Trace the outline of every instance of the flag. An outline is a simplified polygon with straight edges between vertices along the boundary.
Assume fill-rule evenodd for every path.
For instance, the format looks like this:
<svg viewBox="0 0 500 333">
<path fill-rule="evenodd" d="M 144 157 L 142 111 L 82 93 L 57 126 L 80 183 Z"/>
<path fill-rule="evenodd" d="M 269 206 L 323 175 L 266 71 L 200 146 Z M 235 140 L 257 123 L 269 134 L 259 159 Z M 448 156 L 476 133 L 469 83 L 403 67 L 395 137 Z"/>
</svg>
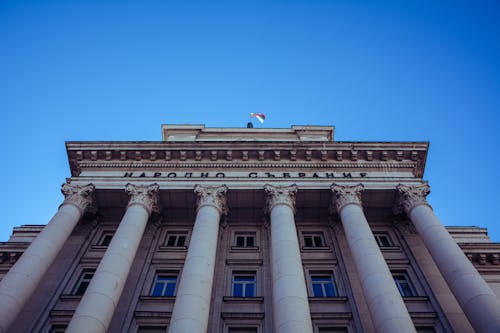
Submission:
<svg viewBox="0 0 500 333">
<path fill-rule="evenodd" d="M 250 113 L 250 117 L 254 117 L 258 119 L 257 120 L 261 123 L 263 123 L 265 119 L 266 116 L 264 114 L 258 113 Z"/>
</svg>

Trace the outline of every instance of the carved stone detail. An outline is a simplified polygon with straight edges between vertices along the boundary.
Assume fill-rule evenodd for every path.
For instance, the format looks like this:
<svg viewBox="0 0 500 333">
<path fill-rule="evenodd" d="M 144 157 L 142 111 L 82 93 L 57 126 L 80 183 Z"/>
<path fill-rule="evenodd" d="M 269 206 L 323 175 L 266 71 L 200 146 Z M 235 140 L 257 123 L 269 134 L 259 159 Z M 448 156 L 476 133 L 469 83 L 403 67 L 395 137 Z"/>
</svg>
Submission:
<svg viewBox="0 0 500 333">
<path fill-rule="evenodd" d="M 228 188 L 224 185 L 220 186 L 207 186 L 195 185 L 194 192 L 198 195 L 197 207 L 198 211 L 202 206 L 208 205 L 213 206 L 223 215 L 226 215 L 228 212 L 226 194 Z"/>
<path fill-rule="evenodd" d="M 395 208 L 395 213 L 401 212 L 403 210 L 408 215 L 410 214 L 411 210 L 417 206 L 422 205 L 426 205 L 430 207 L 425 197 L 430 193 L 430 188 L 428 184 L 424 184 L 416 186 L 407 186 L 400 183 L 396 188 L 399 194 L 399 199 L 397 204 Z"/>
<path fill-rule="evenodd" d="M 265 209 L 266 213 L 270 213 L 274 206 L 279 204 L 283 204 L 289 206 L 295 214 L 295 204 L 296 198 L 295 196 L 298 189 L 296 184 L 289 186 L 275 186 L 267 184 L 263 186 L 267 196 L 266 205 Z"/>
<path fill-rule="evenodd" d="M 395 227 L 404 235 L 412 235 L 417 234 L 417 231 L 415 226 L 411 221 L 407 220 L 396 220 L 393 222 Z"/>
<path fill-rule="evenodd" d="M 136 204 L 143 206 L 148 212 L 150 214 L 154 211 L 158 211 L 158 206 L 157 206 L 159 195 L 158 197 L 159 186 L 158 184 L 144 185 L 136 185 L 128 183 L 125 190 L 129 194 L 130 198 L 128 205 L 129 206 Z"/>
<path fill-rule="evenodd" d="M 72 204 L 78 208 L 81 212 L 83 214 L 87 209 L 93 205 L 94 201 L 94 194 L 95 186 L 92 184 L 84 185 L 86 186 L 73 185 L 66 183 L 61 186 L 61 191 L 65 197 L 63 204 Z"/>
<path fill-rule="evenodd" d="M 354 204 L 358 205 L 362 208 L 361 194 L 364 189 L 364 187 L 361 183 L 357 185 L 351 186 L 344 186 L 338 185 L 334 183 L 330 187 L 333 195 L 332 200 L 331 209 L 335 208 L 337 212 L 341 211 L 343 207 L 349 204 Z"/>
</svg>

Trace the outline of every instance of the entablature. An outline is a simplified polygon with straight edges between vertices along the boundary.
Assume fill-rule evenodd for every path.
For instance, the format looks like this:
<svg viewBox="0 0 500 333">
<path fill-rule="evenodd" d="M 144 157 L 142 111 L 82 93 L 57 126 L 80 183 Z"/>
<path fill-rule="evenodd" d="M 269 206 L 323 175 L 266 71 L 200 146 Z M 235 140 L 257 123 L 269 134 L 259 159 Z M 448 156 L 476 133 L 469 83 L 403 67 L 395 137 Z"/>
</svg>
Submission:
<svg viewBox="0 0 500 333">
<path fill-rule="evenodd" d="M 322 170 L 326 172 L 333 169 L 345 170 L 378 169 L 382 171 L 400 169 L 410 170 L 414 177 L 419 178 L 423 176 L 428 146 L 427 142 L 349 142 L 295 143 L 269 142 L 257 144 L 249 142 L 199 142 L 193 143 L 179 142 L 67 142 L 66 147 L 72 176 L 79 176 L 83 170 L 95 169 L 150 170 L 184 170 L 188 172 L 192 169 L 204 170 L 215 169 L 227 170 L 250 169 L 257 171 L 268 170 L 282 170 L 286 172 L 292 170 Z"/>
</svg>

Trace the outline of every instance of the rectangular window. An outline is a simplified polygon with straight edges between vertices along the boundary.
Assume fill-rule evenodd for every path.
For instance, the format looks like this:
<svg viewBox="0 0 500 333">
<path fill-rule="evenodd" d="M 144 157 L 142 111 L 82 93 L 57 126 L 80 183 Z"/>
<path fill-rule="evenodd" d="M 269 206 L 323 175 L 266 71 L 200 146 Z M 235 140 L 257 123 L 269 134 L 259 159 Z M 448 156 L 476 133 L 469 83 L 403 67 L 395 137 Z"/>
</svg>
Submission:
<svg viewBox="0 0 500 333">
<path fill-rule="evenodd" d="M 406 297 L 416 296 L 416 293 L 414 288 L 406 273 L 392 273 L 395 282 L 401 295 L 401 296 Z"/>
<path fill-rule="evenodd" d="M 165 333 L 167 329 L 167 327 L 165 326 L 140 326 L 138 330 L 138 333 Z"/>
<path fill-rule="evenodd" d="M 257 333 L 258 331 L 257 327 L 229 327 L 228 332 L 229 333 Z"/>
<path fill-rule="evenodd" d="M 151 296 L 174 296 L 175 294 L 177 282 L 177 274 L 171 273 L 166 273 L 164 274 L 157 274 L 151 291 Z"/>
<path fill-rule="evenodd" d="M 392 241 L 390 237 L 387 233 L 374 233 L 374 237 L 377 243 L 380 248 L 394 246 Z"/>
<path fill-rule="evenodd" d="M 167 234 L 166 242 L 166 246 L 169 247 L 185 247 L 187 244 L 187 232 L 172 232 Z"/>
<path fill-rule="evenodd" d="M 318 330 L 319 333 L 348 333 L 347 328 L 343 327 L 319 327 Z"/>
<path fill-rule="evenodd" d="M 232 279 L 232 297 L 256 297 L 256 278 L 255 273 L 247 273 L 243 272 L 241 273 L 237 273 L 233 274 Z"/>
<path fill-rule="evenodd" d="M 99 245 L 108 247 L 113 237 L 114 233 L 112 232 L 104 232 L 101 237 L 99 241 Z"/>
<path fill-rule="evenodd" d="M 79 279 L 73 290 L 73 295 L 75 295 L 82 296 L 85 292 L 95 272 L 95 269 L 84 269 L 81 274 Z"/>
<path fill-rule="evenodd" d="M 304 246 L 307 247 L 326 247 L 325 243 L 324 238 L 322 233 L 303 233 Z"/>
<path fill-rule="evenodd" d="M 239 247 L 255 247 L 256 242 L 255 241 L 256 236 L 255 233 L 236 233 L 235 236 L 235 242 L 234 246 Z"/>
<path fill-rule="evenodd" d="M 319 333 L 346 333 L 348 332 L 347 328 L 339 327 L 320 327 L 318 330 Z"/>
<path fill-rule="evenodd" d="M 332 275 L 326 274 L 315 274 L 311 276 L 312 291 L 314 297 L 336 297 L 336 290 L 334 282 Z"/>
</svg>

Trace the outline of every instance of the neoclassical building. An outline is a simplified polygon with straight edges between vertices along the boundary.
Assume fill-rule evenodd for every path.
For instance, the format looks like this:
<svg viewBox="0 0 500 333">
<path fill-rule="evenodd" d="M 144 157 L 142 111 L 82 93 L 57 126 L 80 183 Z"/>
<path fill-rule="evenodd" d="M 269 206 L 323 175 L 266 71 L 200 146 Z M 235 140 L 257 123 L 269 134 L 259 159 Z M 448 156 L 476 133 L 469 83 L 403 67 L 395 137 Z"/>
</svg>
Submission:
<svg viewBox="0 0 500 333">
<path fill-rule="evenodd" d="M 427 142 L 334 142 L 334 128 L 329 126 L 293 126 L 289 129 L 207 128 L 201 125 L 162 125 L 162 142 L 66 142 L 71 175 L 62 187 L 64 199 L 47 226 L 25 225 L 15 228 L 9 241 L 0 244 L 0 332 L 102 332 L 239 333 L 416 332 L 500 332 L 500 244 L 491 242 L 485 229 L 477 227 L 444 227 L 426 200 L 430 187 L 423 177 L 428 148 Z"/>
</svg>

